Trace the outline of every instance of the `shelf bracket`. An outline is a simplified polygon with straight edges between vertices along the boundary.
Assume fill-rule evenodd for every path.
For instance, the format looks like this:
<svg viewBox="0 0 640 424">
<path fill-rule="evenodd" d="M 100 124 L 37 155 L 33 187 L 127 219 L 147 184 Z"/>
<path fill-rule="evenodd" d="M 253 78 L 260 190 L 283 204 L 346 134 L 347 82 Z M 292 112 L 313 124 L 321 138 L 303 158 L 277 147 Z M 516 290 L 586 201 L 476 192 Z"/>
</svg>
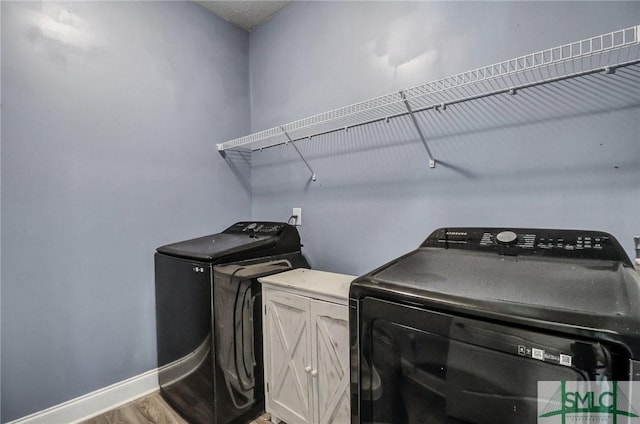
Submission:
<svg viewBox="0 0 640 424">
<path fill-rule="evenodd" d="M 411 107 L 405 95 L 404 91 L 399 91 L 401 96 L 413 123 L 415 127 L 426 150 L 429 157 L 429 168 L 435 168 L 435 160 L 428 145 L 427 141 L 422 132 L 418 124 L 417 120 Z"/>
<path fill-rule="evenodd" d="M 316 174 L 305 159 L 289 135 L 284 129 L 281 125 L 280 129 L 284 135 L 285 135 L 288 140 L 288 143 L 292 145 L 300 157 L 311 173 L 312 174 L 311 179 L 312 181 L 316 181 Z"/>
</svg>

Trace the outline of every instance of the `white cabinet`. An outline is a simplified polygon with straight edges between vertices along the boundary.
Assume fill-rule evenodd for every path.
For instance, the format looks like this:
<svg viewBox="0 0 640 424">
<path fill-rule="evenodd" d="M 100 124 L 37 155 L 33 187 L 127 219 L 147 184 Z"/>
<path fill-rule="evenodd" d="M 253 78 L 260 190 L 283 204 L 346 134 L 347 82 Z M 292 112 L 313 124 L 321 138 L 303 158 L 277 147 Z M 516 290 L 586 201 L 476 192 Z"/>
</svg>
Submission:
<svg viewBox="0 0 640 424">
<path fill-rule="evenodd" d="M 313 368 L 311 355 L 310 306 L 310 299 L 299 296 L 267 288 L 263 292 L 263 301 L 266 308 L 266 315 L 264 319 L 264 359 L 266 392 L 265 397 L 265 409 L 272 414 L 272 421 L 277 422 L 276 416 L 290 423 L 313 423 L 312 411 L 313 407 L 310 396 L 311 386 L 311 372 Z"/>
<path fill-rule="evenodd" d="M 266 394 L 265 404 L 267 412 L 271 413 L 273 422 L 285 421 L 290 424 L 308 424 L 348 423 L 350 419 L 349 390 L 349 356 L 348 293 L 350 282 L 356 277 L 319 271 L 299 269 L 258 279 L 263 284 L 264 324 L 264 358 Z"/>
</svg>

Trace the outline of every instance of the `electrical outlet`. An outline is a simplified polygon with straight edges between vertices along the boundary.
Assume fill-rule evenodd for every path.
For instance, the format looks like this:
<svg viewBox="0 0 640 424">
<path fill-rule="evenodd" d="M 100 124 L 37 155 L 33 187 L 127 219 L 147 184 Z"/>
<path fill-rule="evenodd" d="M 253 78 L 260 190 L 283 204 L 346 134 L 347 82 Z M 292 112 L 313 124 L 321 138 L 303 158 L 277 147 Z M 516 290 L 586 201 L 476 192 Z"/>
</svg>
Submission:
<svg viewBox="0 0 640 424">
<path fill-rule="evenodd" d="M 292 215 L 295 217 L 294 222 L 296 226 L 300 226 L 301 224 L 301 208 L 293 208 L 293 210 Z"/>
</svg>

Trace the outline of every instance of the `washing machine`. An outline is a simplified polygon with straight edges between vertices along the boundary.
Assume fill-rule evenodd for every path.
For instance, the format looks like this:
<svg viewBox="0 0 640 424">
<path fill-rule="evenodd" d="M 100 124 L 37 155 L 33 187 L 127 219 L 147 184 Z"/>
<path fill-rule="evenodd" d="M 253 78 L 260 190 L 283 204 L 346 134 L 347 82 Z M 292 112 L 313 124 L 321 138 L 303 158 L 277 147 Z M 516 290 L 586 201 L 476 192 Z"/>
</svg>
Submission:
<svg viewBox="0 0 640 424">
<path fill-rule="evenodd" d="M 278 222 L 238 222 L 220 233 L 166 245 L 158 248 L 155 254 L 155 274 L 158 374 L 161 396 L 191 424 L 245 424 L 264 412 L 264 392 L 262 346 L 262 313 L 261 288 L 256 278 L 296 268 L 309 267 L 301 251 L 300 235 L 294 226 Z"/>
</svg>

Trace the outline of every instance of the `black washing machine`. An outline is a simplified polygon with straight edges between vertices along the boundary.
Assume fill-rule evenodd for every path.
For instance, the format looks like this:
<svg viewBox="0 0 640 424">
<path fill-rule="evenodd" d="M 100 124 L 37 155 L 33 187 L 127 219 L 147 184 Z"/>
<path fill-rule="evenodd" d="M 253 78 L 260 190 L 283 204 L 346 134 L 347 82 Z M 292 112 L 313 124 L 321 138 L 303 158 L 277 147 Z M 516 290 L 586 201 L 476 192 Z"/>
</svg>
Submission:
<svg viewBox="0 0 640 424">
<path fill-rule="evenodd" d="M 285 223 L 273 222 L 238 222 L 220 233 L 158 247 L 155 257 L 156 310 L 159 383 L 163 398 L 191 424 L 244 424 L 264 412 L 264 393 L 262 347 L 261 288 L 256 278 L 291 269 L 309 266 L 302 254 L 299 234 L 295 227 Z"/>
<path fill-rule="evenodd" d="M 546 404 L 552 411 L 538 410 L 539 382 L 575 382 L 611 388 L 628 381 L 640 381 L 640 276 L 618 242 L 609 234 L 595 231 L 481 228 L 445 228 L 434 231 L 419 248 L 352 282 L 350 290 L 350 319 L 352 424 L 536 424 L 551 416 L 569 422 L 572 411 L 554 401 Z M 564 396 L 564 386 L 558 383 L 558 392 Z"/>
</svg>

